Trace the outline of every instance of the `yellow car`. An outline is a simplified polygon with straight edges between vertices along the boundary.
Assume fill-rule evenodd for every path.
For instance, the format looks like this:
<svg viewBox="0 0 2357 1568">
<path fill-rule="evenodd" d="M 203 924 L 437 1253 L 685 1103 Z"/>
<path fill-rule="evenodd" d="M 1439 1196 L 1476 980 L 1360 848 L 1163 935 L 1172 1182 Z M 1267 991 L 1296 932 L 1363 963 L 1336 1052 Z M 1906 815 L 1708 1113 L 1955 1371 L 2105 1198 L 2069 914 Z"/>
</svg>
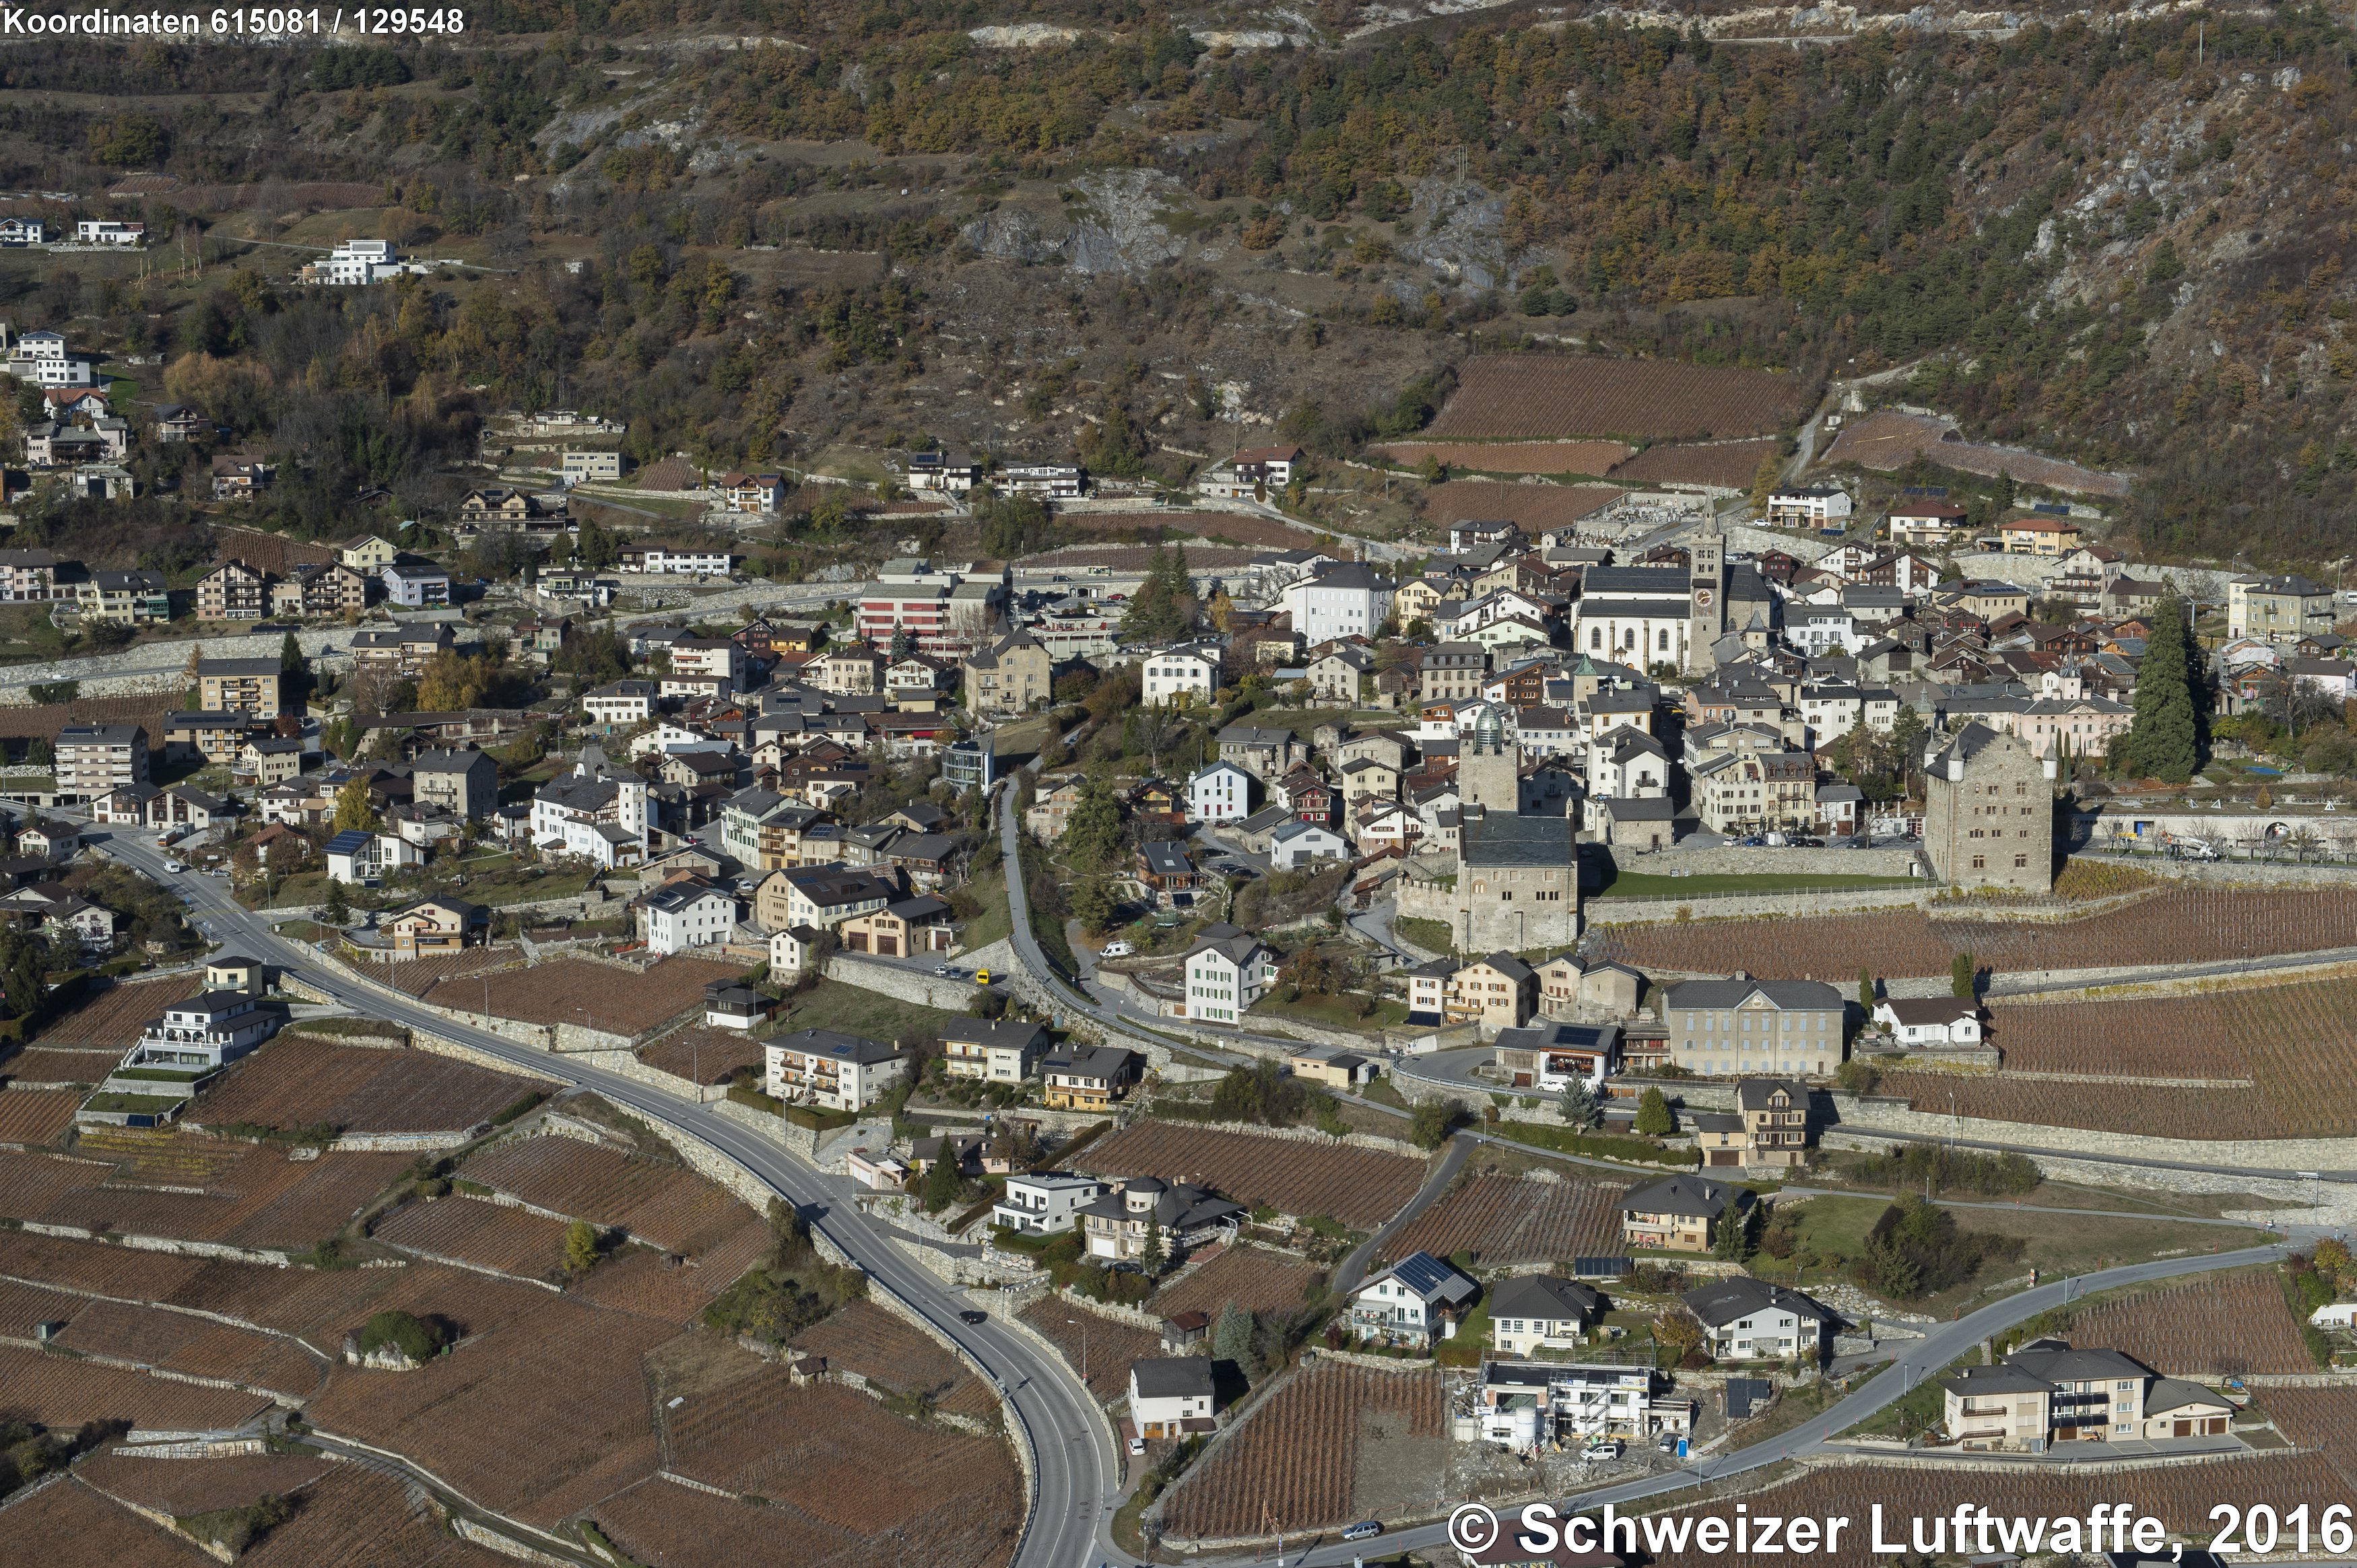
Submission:
<svg viewBox="0 0 2357 1568">
<path fill-rule="evenodd" d="M 974 982 L 977 985 L 986 987 L 992 983 L 992 978 L 991 972 L 985 969 L 976 971 L 974 977 Z"/>
</svg>

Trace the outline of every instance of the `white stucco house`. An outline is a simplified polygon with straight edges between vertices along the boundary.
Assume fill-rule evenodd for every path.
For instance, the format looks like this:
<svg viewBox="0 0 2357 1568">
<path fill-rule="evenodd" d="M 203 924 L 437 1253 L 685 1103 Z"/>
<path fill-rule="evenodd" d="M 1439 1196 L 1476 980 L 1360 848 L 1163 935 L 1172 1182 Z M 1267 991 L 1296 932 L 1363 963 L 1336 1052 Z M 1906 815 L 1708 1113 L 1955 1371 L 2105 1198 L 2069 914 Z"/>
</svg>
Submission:
<svg viewBox="0 0 2357 1568">
<path fill-rule="evenodd" d="M 1272 865 L 1277 870 L 1290 870 L 1316 861 L 1349 860 L 1354 853 L 1349 841 L 1330 830 L 1308 822 L 1296 821 L 1278 828 L 1271 834 L 1269 853 Z"/>
<path fill-rule="evenodd" d="M 1190 821 L 1212 823 L 1240 821 L 1252 813 L 1254 776 L 1237 764 L 1225 760 L 1210 764 L 1191 778 L 1187 788 Z"/>
<path fill-rule="evenodd" d="M 710 886 L 685 881 L 647 896 L 640 906 L 646 943 L 651 950 L 668 955 L 696 947 L 716 945 L 726 941 L 737 920 L 739 905 L 734 897 Z"/>
<path fill-rule="evenodd" d="M 1150 705 L 1167 705 L 1210 698 L 1218 684 L 1222 655 L 1216 647 L 1185 644 L 1151 654 L 1143 660 L 1140 674 L 1142 701 Z"/>
<path fill-rule="evenodd" d="M 1874 1009 L 1874 1020 L 1903 1045 L 1980 1045 L 1984 1036 L 1976 999 L 1950 997 L 1928 999 L 1882 999 Z"/>
<path fill-rule="evenodd" d="M 1230 1025 L 1237 1024 L 1245 1011 L 1261 999 L 1276 976 L 1276 954 L 1252 935 L 1225 923 L 1206 927 L 1198 946 L 1186 957 L 1186 996 L 1165 1006 L 1176 1016 Z"/>
</svg>

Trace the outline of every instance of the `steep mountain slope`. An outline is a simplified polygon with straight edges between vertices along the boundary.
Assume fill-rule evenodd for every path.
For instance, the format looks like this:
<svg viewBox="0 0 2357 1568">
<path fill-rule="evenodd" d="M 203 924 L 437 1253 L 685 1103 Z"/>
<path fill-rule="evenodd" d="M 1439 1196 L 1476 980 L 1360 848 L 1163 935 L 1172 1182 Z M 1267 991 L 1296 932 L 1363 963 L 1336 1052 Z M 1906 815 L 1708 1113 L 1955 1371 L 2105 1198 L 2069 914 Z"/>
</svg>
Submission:
<svg viewBox="0 0 2357 1568">
<path fill-rule="evenodd" d="M 2212 12 L 1703 7 L 1691 14 L 1514 5 L 1439 16 L 1334 0 L 1313 11 L 1165 10 L 1117 5 L 643 5 L 498 6 L 467 34 L 390 49 L 56 47 L 0 56 L 0 177 L 17 188 L 100 188 L 131 166 L 178 175 L 183 188 L 106 204 L 211 234 L 216 256 L 283 277 L 293 259 L 253 243 L 371 233 L 517 273 L 453 273 L 409 302 L 264 300 L 184 279 L 73 301 L 122 338 L 243 356 L 268 368 L 254 425 L 315 371 L 352 397 L 416 400 L 591 403 L 627 420 L 642 456 L 689 448 L 717 462 L 773 462 L 836 442 L 920 437 L 1174 474 L 1260 420 L 1333 452 L 1418 424 L 1469 350 L 1572 346 L 1796 370 L 1813 381 L 1912 365 L 1887 392 L 1958 416 L 1967 433 L 2142 475 L 2126 515 L 2149 549 L 2309 562 L 2341 553 L 2357 456 L 2343 401 L 2357 362 L 2349 330 L 2348 22 L 2305 5 Z M 412 479 L 435 441 L 375 465 L 388 483 Z M 0 289 L 44 300 L 36 271 L 0 265 Z"/>
</svg>

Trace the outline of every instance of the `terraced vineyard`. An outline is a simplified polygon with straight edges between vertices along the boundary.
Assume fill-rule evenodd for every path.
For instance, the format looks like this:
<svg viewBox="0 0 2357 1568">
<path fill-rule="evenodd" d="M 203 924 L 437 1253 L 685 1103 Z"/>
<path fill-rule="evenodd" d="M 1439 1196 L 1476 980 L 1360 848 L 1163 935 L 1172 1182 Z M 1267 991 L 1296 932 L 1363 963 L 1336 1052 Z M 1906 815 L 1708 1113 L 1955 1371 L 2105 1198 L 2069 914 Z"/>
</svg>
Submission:
<svg viewBox="0 0 2357 1568">
<path fill-rule="evenodd" d="M 1250 1312 L 1285 1314 L 1305 1307 L 1305 1292 L 1322 1273 L 1313 1265 L 1275 1251 L 1241 1244 L 1227 1248 L 1178 1281 L 1165 1286 L 1150 1301 L 1146 1309 L 1165 1319 L 1188 1311 L 1200 1311 L 1216 1319 L 1230 1302 Z"/>
<path fill-rule="evenodd" d="M 748 967 L 674 954 L 640 972 L 620 965 L 572 958 L 491 973 L 485 982 L 468 975 L 441 980 L 424 999 L 432 1005 L 545 1026 L 573 1026 L 609 1034 L 636 1036 L 696 1007 L 707 982 L 738 977 Z"/>
<path fill-rule="evenodd" d="M 718 1388 L 685 1393 L 677 1410 L 663 1402 L 664 1448 L 670 1469 L 692 1480 L 788 1505 L 782 1515 L 756 1516 L 804 1542 L 810 1555 L 774 1555 L 775 1545 L 759 1552 L 763 1561 L 825 1561 L 824 1544 L 888 1541 L 911 1553 L 907 1561 L 982 1564 L 1004 1561 L 1020 1524 L 1024 1488 L 1003 1441 L 900 1420 L 865 1394 L 837 1384 L 793 1387 L 782 1367 L 764 1364 Z M 658 1530 L 655 1519 L 627 1505 L 597 1510 L 599 1522 L 632 1518 L 626 1530 Z M 851 1553 L 845 1563 L 877 1559 Z M 668 1495 L 656 1511 L 673 1512 Z M 814 1533 L 796 1538 L 795 1523 Z"/>
<path fill-rule="evenodd" d="M 70 1316 L 59 1344 L 81 1354 L 129 1361 L 187 1376 L 219 1379 L 300 1400 L 312 1396 L 325 1378 L 327 1364 L 295 1342 L 188 1315 L 124 1302 L 87 1302 Z"/>
<path fill-rule="evenodd" d="M 75 1466 L 78 1477 L 106 1495 L 142 1507 L 181 1517 L 240 1506 L 267 1495 L 289 1495 L 338 1467 L 335 1462 L 317 1455 L 266 1454 L 168 1463 L 102 1452 Z"/>
<path fill-rule="evenodd" d="M 405 1454 L 479 1502 L 544 1528 L 655 1469 L 658 1458 L 640 1363 L 643 1353 L 677 1335 L 679 1326 L 454 1269 L 427 1266 L 404 1270 L 374 1305 L 448 1320 L 468 1341 L 414 1371 L 391 1372 L 339 1365 L 306 1417 L 321 1429 Z"/>
<path fill-rule="evenodd" d="M 1223 1540 L 1282 1530 L 1290 1533 L 1351 1523 L 1362 1414 L 1372 1410 L 1397 1413 L 1410 1437 L 1445 1436 L 1445 1390 L 1441 1373 L 1429 1369 L 1390 1371 L 1321 1360 L 1298 1371 L 1180 1482 L 1165 1504 L 1166 1530 L 1180 1537 Z"/>
<path fill-rule="evenodd" d="M 2288 1439 L 2301 1446 L 2319 1449 L 2345 1487 L 2357 1491 L 2357 1391 L 2347 1388 L 2310 1388 L 2270 1387 L 2256 1395 L 2259 1405 Z"/>
<path fill-rule="evenodd" d="M 2005 1071 L 1991 1078 L 1895 1072 L 1885 1076 L 1882 1091 L 1913 1097 L 1920 1109 L 1945 1108 L 1952 1090 L 1963 1114 L 2032 1123 L 2116 1130 L 2163 1138 L 2201 1140 L 2342 1135 L 2357 1118 L 2357 981 L 2336 980 L 2162 1000 L 1997 1007 L 1995 1040 L 2004 1052 Z M 2172 1087 L 2125 1083 L 2066 1082 L 2012 1076 L 2033 1071 L 2152 1078 L 2248 1079 L 2250 1089 Z"/>
<path fill-rule="evenodd" d="M 458 976 L 476 975 L 521 966 L 524 961 L 521 950 L 513 946 L 486 946 L 386 964 L 371 964 L 364 972 L 376 980 L 421 999 L 440 982 Z"/>
<path fill-rule="evenodd" d="M 162 1140 L 132 1145 L 118 1170 L 86 1160 L 38 1155 L 0 1154 L 0 1215 L 26 1220 L 125 1233 L 284 1251 L 307 1251 L 341 1228 L 408 1165 L 409 1155 L 330 1152 L 310 1161 L 292 1160 L 286 1149 L 167 1134 Z"/>
<path fill-rule="evenodd" d="M 5 1515 L 5 1529 L 0 1529 L 0 1568 L 56 1568 L 60 1562 L 59 1543 L 70 1542 L 77 1560 L 86 1563 L 136 1565 L 140 1568 L 203 1568 L 211 1561 L 194 1544 L 113 1502 L 75 1477 L 15 1498 Z"/>
<path fill-rule="evenodd" d="M 527 1136 L 473 1157 L 462 1167 L 461 1176 L 542 1208 L 620 1229 L 636 1238 L 677 1252 L 694 1252 L 741 1227 L 752 1211 L 725 1190 L 683 1168 L 564 1136 Z"/>
<path fill-rule="evenodd" d="M 1548 1262 L 1606 1251 L 1619 1235 L 1618 1205 L 1627 1187 L 1564 1180 L 1545 1180 L 1484 1171 L 1462 1179 L 1427 1210 L 1391 1237 L 1381 1250 L 1384 1260 L 1395 1260 L 1420 1251 L 1446 1259 L 1462 1249 L 1472 1252 L 1476 1263 Z"/>
<path fill-rule="evenodd" d="M 2099 1074 L 2137 1077 L 2219 1079 L 2244 1076 L 2239 1051 L 2222 1047 L 2226 1026 L 2216 998 L 2204 996 L 2153 1002 L 1991 1005 L 1989 1029 L 2007 1070 Z"/>
<path fill-rule="evenodd" d="M 869 1302 L 856 1300 L 797 1336 L 794 1346 L 802 1352 L 825 1358 L 831 1369 L 857 1371 L 871 1382 L 907 1397 L 923 1396 L 946 1412 L 980 1417 L 992 1416 L 998 1407 L 995 1394 L 958 1358 L 911 1326 Z"/>
<path fill-rule="evenodd" d="M 336 1045 L 316 1037 L 295 1036 L 273 1041 L 230 1069 L 185 1112 L 184 1124 L 193 1127 L 330 1128 L 351 1133 L 457 1132 L 473 1128 L 548 1084 L 420 1050 Z"/>
<path fill-rule="evenodd" d="M 1634 451 L 1627 444 L 1616 441 L 1570 440 L 1537 442 L 1395 442 L 1370 448 L 1371 452 L 1413 467 L 1429 456 L 1449 468 L 1514 474 L 1574 474 L 1602 478 Z"/>
<path fill-rule="evenodd" d="M 1796 420 L 1808 390 L 1797 376 L 1667 360 L 1622 360 L 1603 357 L 1519 354 L 1474 356 L 1459 366 L 1459 387 L 1429 429 L 1433 438 L 1543 438 L 1588 436 L 1658 439 L 1762 435 L 1777 432 Z"/>
<path fill-rule="evenodd" d="M 1371 1229 L 1396 1212 L 1413 1196 L 1423 1179 L 1423 1161 L 1383 1151 L 1148 1121 L 1141 1122 L 1094 1144 L 1076 1162 L 1082 1170 L 1107 1176 L 1150 1175 L 1166 1180 L 1196 1182 L 1246 1205 L 1266 1204 L 1297 1218 L 1327 1217 L 1356 1229 Z"/>
<path fill-rule="evenodd" d="M 159 980 L 114 983 L 100 987 L 42 1029 L 34 1043 L 63 1047 L 107 1047 L 123 1052 L 137 1041 L 147 1024 L 160 1015 L 166 1008 L 194 994 L 201 983 L 201 976 L 183 975 Z"/>
<path fill-rule="evenodd" d="M 1050 1296 L 1027 1305 L 1017 1312 L 1022 1320 L 1054 1345 L 1077 1377 L 1086 1369 L 1085 1385 L 1100 1402 L 1109 1403 L 1126 1395 L 1129 1367 L 1133 1361 L 1162 1355 L 1158 1334 L 1106 1317 Z"/>
<path fill-rule="evenodd" d="M 1724 974 L 1739 968 L 1762 978 L 1812 978 L 1853 983 L 1860 965 L 1883 977 L 1945 974 L 1955 951 L 1970 951 L 1980 963 L 2007 972 L 2190 963 L 2357 946 L 2357 888 L 2270 892 L 2168 887 L 2135 902 L 2071 921 L 2011 923 L 1930 919 L 1920 910 L 1793 919 L 1713 920 L 1606 929 L 1604 943 L 1612 956 L 1647 967 Z"/>
<path fill-rule="evenodd" d="M 235 1429 L 272 1410 L 274 1402 L 264 1395 L 156 1377 L 142 1372 L 17 1347 L 0 1345 L 0 1410 L 58 1431 L 73 1432 L 88 1422 L 127 1421 L 133 1435 L 144 1433 L 201 1432 Z"/>
<path fill-rule="evenodd" d="M 1608 476 L 1615 480 L 1634 485 L 1674 483 L 1706 485 L 1743 490 L 1751 485 L 1762 459 L 1778 454 L 1781 443 L 1771 438 L 1736 441 L 1657 444 L 1619 464 Z"/>
<path fill-rule="evenodd" d="M 534 1280 L 556 1277 L 564 1271 L 565 1222 L 518 1207 L 497 1204 L 461 1195 L 411 1204 L 376 1224 L 371 1235 L 384 1244 L 424 1256 L 452 1260 Z"/>
<path fill-rule="evenodd" d="M 54 1144 L 71 1122 L 83 1097 L 77 1090 L 18 1090 L 0 1091 L 0 1144 L 39 1145 Z"/>
<path fill-rule="evenodd" d="M 2072 1316 L 2067 1336 L 2073 1344 L 2114 1348 L 2169 1376 L 2202 1380 L 2260 1374 L 2310 1374 L 2318 1370 L 2286 1303 L 2278 1279 L 2273 1271 L 2241 1273 L 2100 1302 Z"/>
</svg>

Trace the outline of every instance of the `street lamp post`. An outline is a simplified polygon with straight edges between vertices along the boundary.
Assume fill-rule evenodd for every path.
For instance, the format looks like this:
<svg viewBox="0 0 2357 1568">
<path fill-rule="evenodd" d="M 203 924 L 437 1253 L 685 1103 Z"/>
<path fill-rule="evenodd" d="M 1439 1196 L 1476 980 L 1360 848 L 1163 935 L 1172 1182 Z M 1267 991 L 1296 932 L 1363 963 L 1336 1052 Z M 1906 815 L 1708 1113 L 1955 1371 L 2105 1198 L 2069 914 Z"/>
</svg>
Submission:
<svg viewBox="0 0 2357 1568">
<path fill-rule="evenodd" d="M 1084 1320 L 1067 1317 L 1068 1325 L 1077 1326 L 1082 1329 L 1082 1376 L 1085 1387 L 1089 1380 L 1088 1366 L 1088 1326 Z"/>
</svg>

